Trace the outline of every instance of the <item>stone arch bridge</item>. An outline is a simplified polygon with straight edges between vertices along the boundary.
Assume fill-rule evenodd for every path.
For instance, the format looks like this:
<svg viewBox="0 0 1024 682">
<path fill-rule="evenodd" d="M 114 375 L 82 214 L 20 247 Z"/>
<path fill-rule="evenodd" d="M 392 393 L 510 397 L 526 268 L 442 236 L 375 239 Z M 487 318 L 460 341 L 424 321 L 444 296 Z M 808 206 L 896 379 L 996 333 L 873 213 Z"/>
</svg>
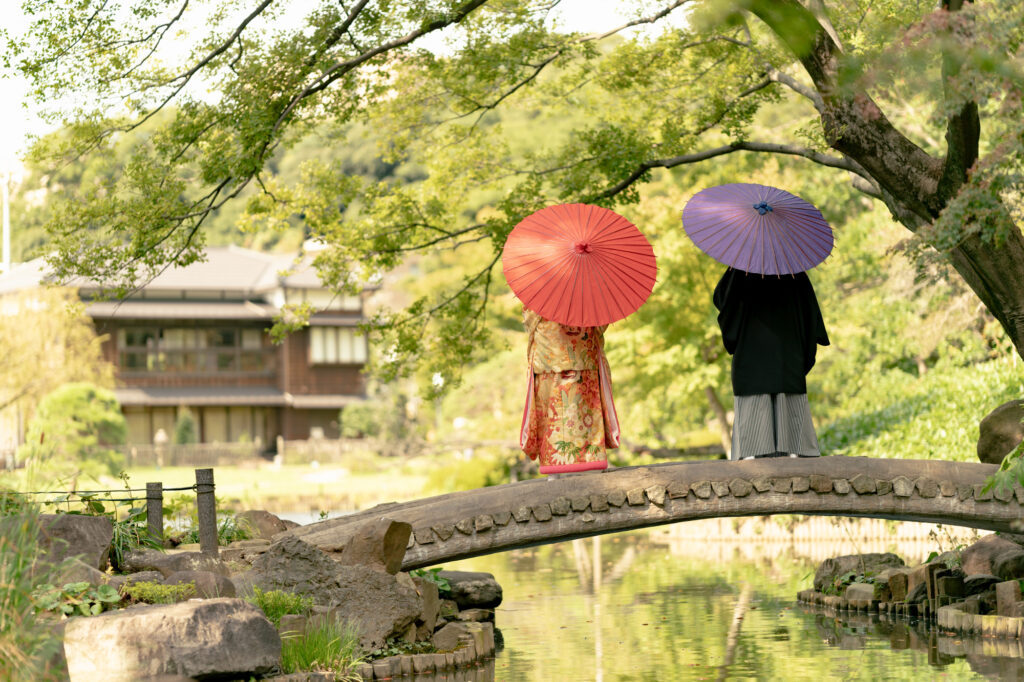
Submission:
<svg viewBox="0 0 1024 682">
<path fill-rule="evenodd" d="M 411 524 L 412 531 L 402 568 L 407 570 L 500 551 L 682 521 L 714 517 L 795 514 L 865 517 L 938 523 L 1010 532 L 1012 522 L 1024 517 L 1024 489 L 983 491 L 985 480 L 997 470 L 995 464 L 835 457 L 800 459 L 778 458 L 732 462 L 724 460 L 662 464 L 532 480 L 398 503 L 381 504 L 369 510 L 292 529 L 287 532 L 337 556 L 350 539 L 366 531 L 373 522 L 385 517 Z"/>
</svg>

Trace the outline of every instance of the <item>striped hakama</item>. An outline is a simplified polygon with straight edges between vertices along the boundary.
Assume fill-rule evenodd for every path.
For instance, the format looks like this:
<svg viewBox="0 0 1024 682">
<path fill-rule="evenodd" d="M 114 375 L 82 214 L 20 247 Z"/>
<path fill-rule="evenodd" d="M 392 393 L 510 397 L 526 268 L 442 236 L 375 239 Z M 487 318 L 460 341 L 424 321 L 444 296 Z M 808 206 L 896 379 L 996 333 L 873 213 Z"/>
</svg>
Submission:
<svg viewBox="0 0 1024 682">
<path fill-rule="evenodd" d="M 778 453 L 793 454 L 806 457 L 820 456 L 820 452 L 810 413 L 807 393 L 795 394 L 778 393 L 734 396 L 734 422 L 731 459 L 735 460 Z"/>
</svg>

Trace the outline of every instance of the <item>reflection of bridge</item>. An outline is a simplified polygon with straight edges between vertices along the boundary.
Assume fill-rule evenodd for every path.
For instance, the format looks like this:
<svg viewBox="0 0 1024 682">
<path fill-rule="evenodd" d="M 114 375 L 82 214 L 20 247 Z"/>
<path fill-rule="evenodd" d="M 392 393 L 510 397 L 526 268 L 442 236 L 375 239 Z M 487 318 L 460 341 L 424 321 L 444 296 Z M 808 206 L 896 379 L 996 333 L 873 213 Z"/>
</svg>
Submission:
<svg viewBox="0 0 1024 682">
<path fill-rule="evenodd" d="M 809 459 L 772 459 L 735 462 L 715 461 L 663 464 L 573 475 L 551 480 L 540 479 L 379 506 L 359 513 L 304 526 L 288 531 L 326 551 L 337 552 L 372 519 L 389 518 L 410 523 L 413 529 L 403 566 L 404 570 L 510 549 L 700 518 L 792 514 L 867 517 L 930 522 L 1001 531 L 1010 530 L 1010 522 L 1024 516 L 1024 489 L 982 492 L 985 480 L 997 470 L 995 464 L 833 457 Z"/>
</svg>

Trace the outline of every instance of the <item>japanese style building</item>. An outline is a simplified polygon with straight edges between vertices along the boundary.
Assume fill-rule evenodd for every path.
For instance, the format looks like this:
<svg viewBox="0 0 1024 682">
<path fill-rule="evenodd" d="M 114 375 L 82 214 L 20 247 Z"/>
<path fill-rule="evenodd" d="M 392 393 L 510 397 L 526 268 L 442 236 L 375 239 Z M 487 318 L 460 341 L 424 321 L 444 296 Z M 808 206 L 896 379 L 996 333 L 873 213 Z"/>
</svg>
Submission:
<svg viewBox="0 0 1024 682">
<path fill-rule="evenodd" d="M 339 436 L 339 410 L 365 397 L 363 372 L 368 352 L 366 338 L 356 328 L 364 319 L 362 297 L 336 296 L 322 286 L 307 256 L 296 265 L 294 257 L 263 253 L 236 247 L 210 247 L 205 260 L 183 268 L 167 269 L 125 301 L 93 301 L 97 289 L 78 284 L 78 291 L 99 335 L 103 336 L 103 354 L 116 368 L 117 384 L 115 391 L 128 423 L 128 443 L 152 444 L 159 430 L 171 435 L 180 411 L 188 408 L 197 423 L 200 443 L 259 441 L 272 450 L 279 435 L 288 440 Z M 307 327 L 289 334 L 280 345 L 273 344 L 267 330 L 284 304 L 309 302 L 315 310 Z M 46 277 L 41 260 L 24 264 L 0 279 L 0 292 L 36 286 Z"/>
</svg>

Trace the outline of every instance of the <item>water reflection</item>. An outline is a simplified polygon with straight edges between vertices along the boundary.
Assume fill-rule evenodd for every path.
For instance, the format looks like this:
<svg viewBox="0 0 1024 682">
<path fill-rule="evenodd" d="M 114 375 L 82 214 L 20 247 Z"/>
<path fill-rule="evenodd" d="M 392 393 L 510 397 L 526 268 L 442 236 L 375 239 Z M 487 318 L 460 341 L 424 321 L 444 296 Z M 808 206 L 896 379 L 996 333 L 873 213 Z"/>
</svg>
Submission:
<svg viewBox="0 0 1024 682">
<path fill-rule="evenodd" d="M 989 679 L 1010 680 L 1024 679 L 1024 651 L 1019 640 L 975 637 L 963 637 L 958 634 L 943 633 L 933 626 L 917 621 L 892 620 L 883 614 L 841 614 L 829 613 L 818 607 L 800 605 L 801 612 L 814 618 L 815 626 L 825 642 L 832 646 L 854 650 L 870 647 L 872 639 L 887 640 L 892 651 L 897 652 L 911 650 L 925 652 L 929 666 L 940 669 L 955 663 L 959 659 L 964 659 L 971 670 Z"/>
<path fill-rule="evenodd" d="M 492 663 L 496 682 L 547 681 L 780 679 L 785 680 L 845 680 L 1018 679 L 1021 671 L 1002 660 L 1020 663 L 1019 649 L 998 650 L 988 643 L 949 638 L 901 623 L 855 616 L 840 618 L 795 605 L 796 592 L 809 586 L 817 561 L 776 543 L 728 543 L 667 538 L 664 528 L 581 540 L 476 558 L 445 566 L 452 569 L 491 571 L 504 588 L 504 601 L 495 619 L 505 644 Z M 859 542 L 838 547 L 832 554 L 888 550 Z"/>
</svg>

